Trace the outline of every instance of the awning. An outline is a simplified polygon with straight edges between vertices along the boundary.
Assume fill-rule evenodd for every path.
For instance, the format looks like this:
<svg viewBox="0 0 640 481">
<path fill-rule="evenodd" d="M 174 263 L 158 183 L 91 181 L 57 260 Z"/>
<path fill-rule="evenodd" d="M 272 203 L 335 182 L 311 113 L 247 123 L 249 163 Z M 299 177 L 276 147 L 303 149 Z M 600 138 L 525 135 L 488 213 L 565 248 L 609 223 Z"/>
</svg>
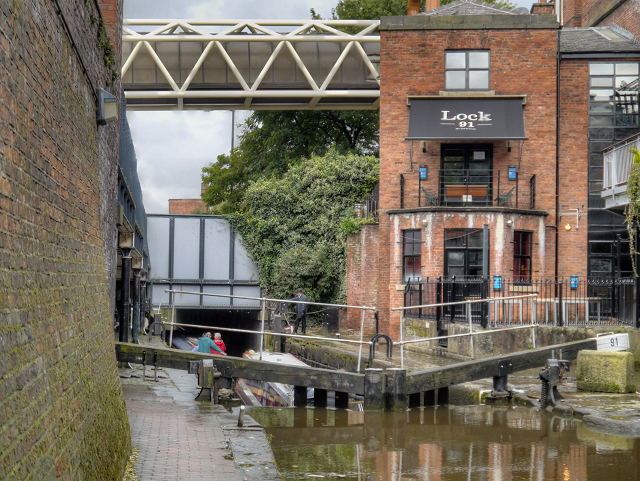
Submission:
<svg viewBox="0 0 640 481">
<path fill-rule="evenodd" d="M 523 114 L 523 98 L 450 98 L 410 99 L 410 112 L 409 133 L 405 140 L 520 140 L 525 139 Z"/>
</svg>

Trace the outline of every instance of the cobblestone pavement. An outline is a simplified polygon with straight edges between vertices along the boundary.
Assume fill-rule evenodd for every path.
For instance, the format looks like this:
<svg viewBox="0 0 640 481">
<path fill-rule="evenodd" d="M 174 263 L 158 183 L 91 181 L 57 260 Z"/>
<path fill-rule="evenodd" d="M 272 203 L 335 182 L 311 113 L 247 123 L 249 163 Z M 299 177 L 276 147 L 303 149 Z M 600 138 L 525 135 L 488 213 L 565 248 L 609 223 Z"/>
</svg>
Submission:
<svg viewBox="0 0 640 481">
<path fill-rule="evenodd" d="M 134 364 L 133 368 L 121 368 L 120 372 L 131 430 L 132 444 L 139 452 L 135 469 L 138 480 L 223 480 L 228 481 L 262 479 L 281 479 L 275 466 L 272 453 L 263 431 L 257 425 L 245 423 L 246 429 L 240 430 L 229 425 L 238 421 L 221 406 L 194 400 L 199 391 L 195 376 L 179 370 L 158 369 L 158 382 L 154 382 L 154 369 L 148 367 L 144 381 L 141 367 Z M 233 449 L 243 437 L 252 452 L 260 451 L 259 460 L 249 459 L 241 449 Z"/>
</svg>

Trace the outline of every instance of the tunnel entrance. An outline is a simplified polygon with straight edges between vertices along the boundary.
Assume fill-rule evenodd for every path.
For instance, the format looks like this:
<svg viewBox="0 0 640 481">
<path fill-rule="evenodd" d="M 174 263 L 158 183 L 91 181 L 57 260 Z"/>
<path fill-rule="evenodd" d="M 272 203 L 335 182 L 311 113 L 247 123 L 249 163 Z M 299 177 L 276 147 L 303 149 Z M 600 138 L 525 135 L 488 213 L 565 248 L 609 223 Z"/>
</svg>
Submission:
<svg viewBox="0 0 640 481">
<path fill-rule="evenodd" d="M 202 336 L 203 332 L 209 331 L 213 334 L 219 331 L 226 346 L 228 355 L 242 357 L 245 351 L 252 349 L 258 351 L 260 347 L 260 337 L 259 332 L 261 327 L 260 310 L 234 310 L 177 308 L 175 312 L 175 323 L 205 326 L 211 326 L 211 329 L 191 328 L 179 326 L 174 327 L 173 340 L 174 347 L 185 349 L 184 342 L 188 337 L 197 338 Z M 250 330 L 259 331 L 255 334 L 232 332 L 224 330 L 221 328 Z"/>
</svg>

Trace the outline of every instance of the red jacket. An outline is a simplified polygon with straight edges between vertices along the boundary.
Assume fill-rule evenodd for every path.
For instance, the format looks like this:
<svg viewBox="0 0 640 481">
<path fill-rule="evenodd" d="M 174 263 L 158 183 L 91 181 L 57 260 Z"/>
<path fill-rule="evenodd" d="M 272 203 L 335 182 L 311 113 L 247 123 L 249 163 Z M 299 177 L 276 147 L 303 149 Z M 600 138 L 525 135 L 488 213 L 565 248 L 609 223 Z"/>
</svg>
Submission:
<svg viewBox="0 0 640 481">
<path fill-rule="evenodd" d="M 224 352 L 226 352 L 226 347 L 223 340 L 220 337 L 219 339 L 215 339 L 214 342 L 218 347 L 220 349 Z M 218 352 L 210 348 L 211 354 L 215 354 L 220 355 Z"/>
</svg>

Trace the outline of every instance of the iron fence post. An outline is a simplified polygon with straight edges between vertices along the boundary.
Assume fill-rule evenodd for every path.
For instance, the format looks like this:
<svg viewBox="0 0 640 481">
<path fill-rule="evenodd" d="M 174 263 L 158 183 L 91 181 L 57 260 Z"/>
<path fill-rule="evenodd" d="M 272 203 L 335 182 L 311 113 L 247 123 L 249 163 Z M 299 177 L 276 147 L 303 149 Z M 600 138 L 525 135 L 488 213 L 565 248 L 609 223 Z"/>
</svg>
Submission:
<svg viewBox="0 0 640 481">
<path fill-rule="evenodd" d="M 564 312 L 563 305 L 563 285 L 562 280 L 558 279 L 558 308 L 557 310 L 558 314 L 557 323 L 558 327 L 562 327 L 563 325 L 563 316 Z"/>
</svg>

